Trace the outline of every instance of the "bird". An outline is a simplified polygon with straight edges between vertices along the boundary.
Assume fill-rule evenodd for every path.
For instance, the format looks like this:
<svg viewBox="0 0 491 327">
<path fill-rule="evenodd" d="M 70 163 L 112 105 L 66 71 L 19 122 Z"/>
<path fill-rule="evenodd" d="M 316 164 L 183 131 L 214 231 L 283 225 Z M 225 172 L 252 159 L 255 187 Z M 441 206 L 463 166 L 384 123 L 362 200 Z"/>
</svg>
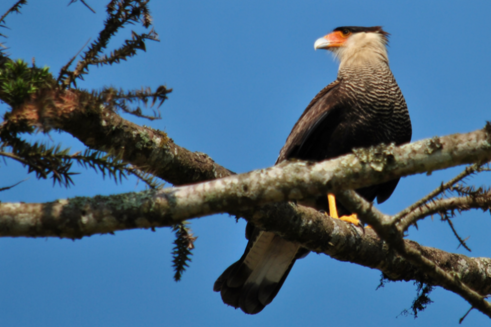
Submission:
<svg viewBox="0 0 491 327">
<path fill-rule="evenodd" d="M 352 26 L 337 27 L 330 33 L 315 41 L 313 48 L 330 50 L 339 62 L 339 68 L 336 80 L 321 90 L 309 104 L 294 126 L 279 154 L 276 164 L 286 160 L 297 159 L 316 162 L 334 158 L 350 153 L 353 149 L 393 143 L 399 145 L 410 142 L 412 131 L 410 117 L 404 97 L 390 69 L 387 50 L 389 33 L 385 32 L 381 26 L 366 27 Z M 246 227 L 246 236 L 248 243 L 242 257 L 224 271 L 214 284 L 214 291 L 220 292 L 224 303 L 239 309 L 248 314 L 256 314 L 263 310 L 276 296 L 297 259 L 304 257 L 310 252 L 298 244 L 284 240 L 274 233 L 261 230 L 249 222 Z M 315 199 L 306 204 L 318 210 L 329 211 L 330 215 L 357 224 L 357 219 L 330 194 Z M 381 203 L 388 199 L 398 184 L 399 178 L 384 183 L 354 190 L 368 201 Z"/>
</svg>

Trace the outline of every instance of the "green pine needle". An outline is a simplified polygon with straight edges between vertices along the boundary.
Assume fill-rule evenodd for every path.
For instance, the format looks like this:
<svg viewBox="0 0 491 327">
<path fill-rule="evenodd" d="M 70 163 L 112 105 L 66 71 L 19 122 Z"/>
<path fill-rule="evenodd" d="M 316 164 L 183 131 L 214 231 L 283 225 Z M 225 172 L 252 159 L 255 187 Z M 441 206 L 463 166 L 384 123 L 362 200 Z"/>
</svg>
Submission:
<svg viewBox="0 0 491 327">
<path fill-rule="evenodd" d="M 181 280 L 182 275 L 186 269 L 189 265 L 188 264 L 191 260 L 190 256 L 192 255 L 191 249 L 194 249 L 194 243 L 197 238 L 192 235 L 190 228 L 186 227 L 189 222 L 184 222 L 173 226 L 173 230 L 175 233 L 176 238 L 174 242 L 174 247 L 172 252 L 173 258 L 173 266 L 175 271 L 174 278 L 176 282 Z"/>
</svg>

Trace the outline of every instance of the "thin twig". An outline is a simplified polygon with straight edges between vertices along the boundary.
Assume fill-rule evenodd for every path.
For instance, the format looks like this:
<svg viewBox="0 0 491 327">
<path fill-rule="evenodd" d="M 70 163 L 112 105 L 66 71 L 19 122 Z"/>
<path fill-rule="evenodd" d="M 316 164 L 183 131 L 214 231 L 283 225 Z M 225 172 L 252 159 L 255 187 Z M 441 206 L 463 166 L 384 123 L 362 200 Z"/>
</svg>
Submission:
<svg viewBox="0 0 491 327">
<path fill-rule="evenodd" d="M 444 217 L 444 220 L 447 221 L 454 234 L 454 235 L 458 240 L 460 244 L 459 246 L 462 246 L 470 252 L 472 252 L 470 248 L 469 248 L 465 242 L 458 234 L 452 222 L 449 217 Z"/>
<path fill-rule="evenodd" d="M 473 307 L 471 307 L 465 314 L 464 316 L 459 319 L 459 323 L 460 325 L 463 321 L 471 311 L 471 310 L 475 308 Z"/>
<path fill-rule="evenodd" d="M 10 186 L 0 188 L 0 192 L 3 191 L 8 190 L 16 186 L 25 181 L 29 179 L 30 178 L 25 178 L 25 179 L 18 182 Z"/>
<path fill-rule="evenodd" d="M 60 82 L 64 75 L 65 74 L 69 73 L 68 69 L 76 58 L 82 51 L 87 45 L 90 41 L 90 38 L 89 38 L 81 49 L 68 61 L 66 65 L 63 66 L 60 70 L 59 77 L 58 75 L 57 83 L 61 83 Z M 69 84 L 64 86 L 65 89 L 66 87 L 71 84 Z"/>
<path fill-rule="evenodd" d="M 25 0 L 19 0 L 0 17 L 0 23 L 4 22 L 4 20 L 11 12 L 15 12 L 19 13 L 20 12 L 19 10 L 21 6 L 26 4 L 28 2 Z"/>
<path fill-rule="evenodd" d="M 7 152 L 0 152 L 0 156 L 8 157 L 9 158 L 13 159 L 23 164 L 28 165 L 30 164 L 27 161 L 20 157 L 15 155 L 15 154 Z M 40 166 L 39 168 L 41 169 Z"/>
<path fill-rule="evenodd" d="M 452 275 L 441 268 L 434 262 L 424 256 L 420 249 L 414 246 L 410 246 L 402 239 L 403 231 L 391 224 L 386 223 L 388 216 L 379 211 L 370 203 L 364 199 L 352 190 L 337 193 L 337 197 L 346 208 L 357 214 L 361 220 L 369 222 L 378 235 L 383 239 L 402 256 L 410 262 L 419 267 L 422 271 L 435 280 L 439 280 L 444 287 L 460 295 L 474 307 L 491 318 L 491 304 L 485 298 L 458 279 L 458 275 Z"/>
<path fill-rule="evenodd" d="M 399 223 L 402 218 L 416 209 L 419 208 L 433 198 L 439 195 L 459 181 L 475 172 L 482 164 L 476 163 L 472 165 L 465 168 L 464 171 L 446 183 L 445 183 L 438 187 L 427 195 L 405 209 L 393 216 L 393 224 Z"/>
<path fill-rule="evenodd" d="M 84 0 L 80 0 L 86 7 L 94 13 L 96 13 L 96 11 L 89 6 Z M 67 5 L 70 5 L 78 0 L 71 0 L 69 4 Z"/>
<path fill-rule="evenodd" d="M 434 214 L 456 209 L 461 211 L 465 211 L 473 209 L 477 209 L 488 210 L 491 206 L 491 193 L 487 194 L 483 194 L 476 196 L 454 197 L 446 199 L 439 199 L 429 203 L 427 203 L 418 210 L 410 213 L 401 220 L 398 225 L 399 229 L 406 231 L 411 225 L 424 218 Z"/>
<path fill-rule="evenodd" d="M 130 165 L 127 165 L 124 169 L 129 173 L 134 175 L 139 179 L 137 180 L 141 180 L 151 189 L 162 189 L 164 184 L 162 183 L 156 182 L 153 180 L 157 177 L 151 177 L 152 174 L 148 172 L 143 171 L 137 168 Z"/>
<path fill-rule="evenodd" d="M 35 168 L 40 175 L 44 178 L 46 178 L 46 174 L 42 168 L 42 167 L 39 166 L 32 163 L 27 162 L 26 160 L 12 153 L 6 152 L 0 152 L 0 156 L 7 157 L 17 161 L 23 164 L 24 165 L 29 166 Z"/>
<path fill-rule="evenodd" d="M 135 1 L 135 4 L 130 3 L 133 1 L 111 1 L 107 6 L 108 17 L 104 24 L 104 28 L 100 32 L 98 38 L 91 44 L 89 48 L 82 56 L 82 60 L 79 60 L 74 70 L 68 74 L 64 79 L 60 80 L 63 88 L 67 88 L 78 78 L 82 78 L 82 75 L 87 74 L 89 66 L 93 65 L 95 61 L 100 59 L 99 56 L 107 46 L 110 40 L 116 33 L 120 29 L 127 25 L 140 20 L 142 14 L 149 12 L 146 7 L 148 2 L 143 2 Z M 144 43 L 142 39 L 140 42 L 129 47 L 133 52 L 137 49 L 144 49 Z M 148 19 L 142 21 L 144 27 L 148 28 L 147 24 Z M 147 39 L 152 37 L 145 37 L 145 34 L 139 38 Z M 126 43 L 131 42 L 126 39 Z M 120 60 L 124 60 L 124 55 Z M 133 56 L 133 53 L 128 56 Z"/>
</svg>

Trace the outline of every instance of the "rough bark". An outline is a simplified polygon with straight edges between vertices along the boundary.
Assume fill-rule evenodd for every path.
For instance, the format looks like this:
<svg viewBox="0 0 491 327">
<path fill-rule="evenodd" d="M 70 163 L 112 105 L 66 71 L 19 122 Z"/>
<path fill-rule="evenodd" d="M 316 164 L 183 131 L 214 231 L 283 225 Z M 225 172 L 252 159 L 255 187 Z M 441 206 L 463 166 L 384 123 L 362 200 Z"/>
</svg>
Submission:
<svg viewBox="0 0 491 327">
<path fill-rule="evenodd" d="M 173 140 L 164 132 L 144 126 L 140 126 L 124 119 L 111 109 L 105 106 L 100 99 L 89 93 L 77 90 L 49 90 L 38 94 L 30 101 L 15 109 L 9 119 L 9 123 L 21 123 L 47 130 L 54 128 L 68 132 L 90 148 L 107 152 L 119 157 L 135 166 L 175 185 L 181 185 L 210 180 L 230 175 L 232 172 L 217 164 L 206 153 L 192 152 L 175 144 Z"/>
<path fill-rule="evenodd" d="M 404 217 L 399 223 L 401 229 L 406 230 L 407 227 L 424 218 L 439 213 L 443 213 L 455 210 L 463 211 L 480 208 L 484 211 L 491 209 L 491 192 L 487 191 L 486 194 L 475 196 L 455 197 L 443 199 L 440 199 L 434 202 L 426 204 L 424 207 L 421 207 Z"/>
<path fill-rule="evenodd" d="M 440 280 L 436 279 L 424 272 L 416 265 L 400 256 L 378 237 L 371 228 L 362 229 L 337 219 L 333 219 L 313 209 L 288 203 L 269 205 L 241 212 L 260 227 L 277 233 L 288 240 L 300 243 L 307 248 L 318 253 L 323 253 L 342 261 L 348 261 L 379 270 L 393 280 L 416 280 L 443 286 Z M 87 234 L 87 232 L 110 233 L 116 230 L 132 228 L 145 228 L 171 225 L 173 221 L 164 221 L 159 213 L 158 206 L 155 202 L 156 192 L 133 193 L 106 197 L 100 196 L 92 198 L 77 198 L 42 204 L 7 203 L 0 205 L 2 220 L 2 235 L 5 236 L 6 228 L 10 222 L 14 224 L 9 231 L 9 235 L 42 236 L 52 236 L 76 238 Z M 418 250 L 444 270 L 459 276 L 459 280 L 484 295 L 491 293 L 491 258 L 472 258 L 462 255 L 450 253 L 433 248 L 421 246 L 413 241 L 405 240 L 406 246 Z M 36 227 L 31 226 L 34 221 Z"/>
<path fill-rule="evenodd" d="M 491 305 L 482 297 L 490 293 L 489 284 L 491 260 L 486 258 L 471 258 L 421 246 L 416 243 L 402 239 L 401 231 L 395 227 L 393 218 L 382 214 L 375 215 L 371 205 L 344 196 L 346 203 L 353 201 L 353 207 L 363 204 L 366 209 L 357 211 L 398 254 L 369 229 L 364 233 L 337 220 L 333 220 L 305 207 L 270 203 L 292 200 L 303 200 L 330 192 L 340 193 L 343 201 L 343 191 L 374 184 L 411 174 L 427 172 L 467 163 L 481 163 L 491 160 L 491 128 L 489 123 L 484 130 L 429 139 L 400 147 L 382 145 L 368 149 L 355 150 L 354 154 L 321 163 L 293 162 L 246 174 L 229 176 L 233 173 L 216 164 L 206 155 L 190 152 L 174 144 L 165 133 L 136 125 L 124 120 L 88 93 L 73 91 L 52 91 L 39 95 L 27 104 L 15 109 L 9 119 L 9 123 L 21 122 L 47 130 L 55 128 L 69 132 L 90 147 L 108 152 L 176 185 L 188 184 L 228 176 L 205 183 L 168 189 L 163 191 L 90 198 L 78 198 L 43 204 L 0 204 L 0 236 L 55 236 L 76 238 L 97 233 L 105 233 L 120 229 L 168 226 L 185 219 L 221 212 L 226 212 L 246 218 L 266 230 L 276 232 L 288 240 L 299 243 L 311 250 L 325 253 L 339 259 L 378 269 L 393 279 L 416 280 L 440 286 L 459 294 L 476 308 L 491 317 Z M 400 233 L 391 237 L 391 228 Z"/>
<path fill-rule="evenodd" d="M 427 251 L 419 246 L 413 246 L 404 241 L 403 236 L 403 231 L 396 226 L 394 220 L 379 211 L 370 203 L 365 200 L 353 191 L 349 190 L 338 193 L 338 199 L 351 211 L 355 213 L 366 222 L 371 224 L 376 232 L 383 240 L 387 242 L 391 249 L 395 249 L 401 256 L 420 270 L 429 279 L 429 283 L 433 285 L 433 281 L 437 281 L 437 285 L 458 294 L 468 301 L 471 305 L 491 318 L 491 304 L 486 299 L 489 293 L 484 293 L 479 289 L 474 288 L 462 280 L 456 272 L 441 266 L 439 259 L 429 255 Z M 485 277 L 485 284 L 489 284 L 489 279 Z"/>
<path fill-rule="evenodd" d="M 456 134 L 438 138 L 441 145 L 438 151 L 428 152 L 429 140 L 424 140 L 398 147 L 390 146 L 358 150 L 353 154 L 318 163 L 300 162 L 285 162 L 270 168 L 227 177 L 203 183 L 165 189 L 157 192 L 143 192 L 139 194 L 125 194 L 106 197 L 80 198 L 59 201 L 65 205 L 39 204 L 38 211 L 53 213 L 52 218 L 28 220 L 20 210 L 17 215 L 7 214 L 11 219 L 6 219 L 6 210 L 14 204 L 0 204 L 0 213 L 4 218 L 0 220 L 0 235 L 23 236 L 56 236 L 50 230 L 64 231 L 65 219 L 83 221 L 96 210 L 109 210 L 117 212 L 113 216 L 145 217 L 155 222 L 150 225 L 158 224 L 168 226 L 186 219 L 225 212 L 243 216 L 251 220 L 249 209 L 265 204 L 293 200 L 304 200 L 332 192 L 340 192 L 347 189 L 355 189 L 383 182 L 397 177 L 445 168 L 467 163 L 491 160 L 491 147 L 488 142 L 488 132 L 481 130 L 465 134 Z M 75 235 L 62 234 L 67 237 L 78 237 L 107 231 L 105 225 L 106 216 L 90 224 L 94 229 L 71 230 Z M 377 221 L 366 221 L 374 226 L 392 223 L 388 217 Z M 18 208 L 26 208 L 26 212 L 33 212 L 29 204 L 16 204 Z M 64 212 L 72 213 L 74 207 L 78 215 L 69 215 L 62 219 Z M 99 220 L 102 224 L 99 230 L 96 226 Z M 52 226 L 56 220 L 60 227 Z"/>
<path fill-rule="evenodd" d="M 439 138 L 439 151 L 428 151 L 431 141 L 425 140 L 398 147 L 379 147 L 366 150 L 359 150 L 354 154 L 319 163 L 292 162 L 245 174 L 232 176 L 204 183 L 155 191 L 88 198 L 77 198 L 42 204 L 0 203 L 0 236 L 52 236 L 76 238 L 97 233 L 106 233 L 121 229 L 169 226 L 181 220 L 221 212 L 226 212 L 245 217 L 266 230 L 276 232 L 286 239 L 299 243 L 313 251 L 325 253 L 339 260 L 348 261 L 380 270 L 392 279 L 417 280 L 441 286 L 460 294 L 476 307 L 489 305 L 473 289 L 484 295 L 490 293 L 491 259 L 483 258 L 472 258 L 422 246 L 390 234 L 391 218 L 378 212 L 369 204 L 361 202 L 352 194 L 346 196 L 341 190 L 347 188 L 358 188 L 399 176 L 439 169 L 470 162 L 490 160 L 489 139 L 487 131 L 477 131 L 467 134 L 457 134 Z M 364 231 L 338 220 L 332 219 L 308 208 L 286 203 L 273 205 L 268 203 L 289 200 L 299 200 L 335 191 L 341 195 L 340 199 L 372 225 L 379 235 L 403 256 L 394 253 L 369 227 Z M 432 264 L 432 270 L 425 266 L 426 261 Z M 358 208 L 356 203 L 364 205 Z M 470 300 L 468 294 L 473 294 Z"/>
</svg>

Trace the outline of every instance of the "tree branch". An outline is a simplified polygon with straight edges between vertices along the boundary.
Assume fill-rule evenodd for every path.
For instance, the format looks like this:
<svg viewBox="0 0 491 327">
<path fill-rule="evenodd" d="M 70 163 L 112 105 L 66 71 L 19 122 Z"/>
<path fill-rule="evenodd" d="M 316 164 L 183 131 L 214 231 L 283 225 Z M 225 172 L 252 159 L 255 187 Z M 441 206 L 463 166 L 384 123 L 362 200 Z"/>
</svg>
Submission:
<svg viewBox="0 0 491 327">
<path fill-rule="evenodd" d="M 208 155 L 201 153 L 194 153 L 177 145 L 164 132 L 147 127 L 140 126 L 124 119 L 117 114 L 114 108 L 104 106 L 101 100 L 93 94 L 76 90 L 48 90 L 38 94 L 30 101 L 15 109 L 9 118 L 8 123 L 17 124 L 23 123 L 46 130 L 53 128 L 59 129 L 69 133 L 91 148 L 107 152 L 141 169 L 167 181 L 175 185 L 182 185 L 229 176 L 232 172 L 217 164 Z"/>
<path fill-rule="evenodd" d="M 143 228 L 172 225 L 185 219 L 223 212 L 241 216 L 266 230 L 275 232 L 288 240 L 299 243 L 311 250 L 326 253 L 340 260 L 345 260 L 380 269 L 393 279 L 399 278 L 395 266 L 386 264 L 391 252 L 369 231 L 363 234 L 356 232 L 354 243 L 363 244 L 358 249 L 350 248 L 346 255 L 342 255 L 350 236 L 346 230 L 357 230 L 339 221 L 328 219 L 307 208 L 285 204 L 272 205 L 268 203 L 292 200 L 306 200 L 330 192 L 340 192 L 380 183 L 399 177 L 446 168 L 458 165 L 491 160 L 491 127 L 489 123 L 484 130 L 424 140 L 400 147 L 381 145 L 367 149 L 355 149 L 352 154 L 321 163 L 299 162 L 282 163 L 274 167 L 242 175 L 230 176 L 231 172 L 217 165 L 205 155 L 190 152 L 174 144 L 165 133 L 136 125 L 123 119 L 94 94 L 73 90 L 47 90 L 39 93 L 29 102 L 15 107 L 5 124 L 25 124 L 47 130 L 54 128 L 69 132 L 90 147 L 105 151 L 176 185 L 184 184 L 228 176 L 219 180 L 161 191 L 119 195 L 110 197 L 78 198 L 45 204 L 0 204 L 0 236 L 53 236 L 77 238 L 96 233 L 106 233 L 129 228 Z M 399 237 L 389 242 L 405 259 L 406 271 L 413 271 L 407 278 L 441 286 L 460 294 L 477 308 L 489 315 L 491 311 L 487 302 L 467 286 L 474 281 L 488 278 L 487 271 L 483 274 L 482 266 L 486 268 L 491 264 L 489 259 L 473 259 L 423 247 Z M 382 215 L 372 221 L 367 220 L 377 232 L 384 232 L 384 226 L 393 222 L 390 217 Z M 367 263 L 366 256 L 354 254 L 378 248 L 379 261 Z M 485 282 L 475 287 L 483 295 L 490 293 Z M 394 265 L 405 260 L 393 253 Z M 477 267 L 472 272 L 480 272 L 469 277 L 470 266 Z M 375 240 L 363 238 L 374 236 Z M 460 265 L 466 261 L 465 269 Z M 463 278 L 470 279 L 462 284 Z M 371 248 L 369 242 L 375 242 Z"/>
<path fill-rule="evenodd" d="M 165 216 L 161 211 L 163 201 L 159 200 L 161 192 L 147 191 L 145 192 L 87 198 L 82 197 L 42 204 L 10 203 L 0 203 L 1 222 L 0 227 L 0 236 L 52 236 L 76 238 L 97 233 L 110 233 L 116 230 L 135 228 L 147 228 L 174 225 L 175 221 Z M 324 253 L 342 261 L 348 261 L 379 270 L 394 280 L 415 280 L 430 282 L 434 285 L 440 285 L 438 281 L 433 279 L 416 266 L 395 253 L 369 228 L 362 230 L 338 219 L 333 219 L 313 209 L 288 203 L 266 205 L 260 208 L 244 210 L 241 212 L 259 227 L 275 232 L 290 241 L 294 241 L 313 251 Z M 488 281 L 491 276 L 491 258 L 470 258 L 463 255 L 449 253 L 437 249 L 421 246 L 414 242 L 405 239 L 406 247 L 415 248 L 424 253 L 428 259 L 437 262 L 442 269 L 453 272 L 464 282 L 483 294 L 491 293 L 491 286 Z"/>
<path fill-rule="evenodd" d="M 368 202 L 352 190 L 338 193 L 338 199 L 351 211 L 358 214 L 361 219 L 370 224 L 377 233 L 384 240 L 403 257 L 422 271 L 426 275 L 430 278 L 429 284 L 434 285 L 432 281 L 438 281 L 438 285 L 459 295 L 465 299 L 475 308 L 479 310 L 491 318 L 491 304 L 484 298 L 490 293 L 481 293 L 479 289 L 473 289 L 459 278 L 458 274 L 454 271 L 446 269 L 437 263 L 434 258 L 428 257 L 422 248 L 411 246 L 402 239 L 402 230 L 392 225 L 392 219 L 374 208 L 372 204 Z"/>
<path fill-rule="evenodd" d="M 265 230 L 276 232 L 287 240 L 299 243 L 311 250 L 328 254 L 341 260 L 366 262 L 362 255 L 357 261 L 355 253 L 365 252 L 373 241 L 365 238 L 371 233 L 349 235 L 349 225 L 339 228 L 340 222 L 317 216 L 317 222 L 304 216 L 307 209 L 300 206 L 292 210 L 290 204 L 266 205 L 270 203 L 292 200 L 304 200 L 334 191 L 341 195 L 340 200 L 349 204 L 350 199 L 363 204 L 363 208 L 348 207 L 359 214 L 385 240 L 407 260 L 415 274 L 410 278 L 446 288 L 462 296 L 478 309 L 491 317 L 491 307 L 482 296 L 462 283 L 461 264 L 466 256 L 461 256 L 453 265 L 441 267 L 442 257 L 455 255 L 434 249 L 423 248 L 416 244 L 402 239 L 402 231 L 393 232 L 393 219 L 380 213 L 353 192 L 344 190 L 355 189 L 387 181 L 402 176 L 436 170 L 474 162 L 485 162 L 491 160 L 491 151 L 489 125 L 484 129 L 465 134 L 457 134 L 420 141 L 398 147 L 381 145 L 367 149 L 358 149 L 352 154 L 319 163 L 303 162 L 284 162 L 270 168 L 193 185 L 170 188 L 164 190 L 95 198 L 78 198 L 45 204 L 0 204 L 0 236 L 53 236 L 77 238 L 96 233 L 106 233 L 129 228 L 144 228 L 173 225 L 185 219 L 226 212 L 246 218 Z M 359 264 L 376 267 L 392 277 L 394 272 L 381 266 L 386 264 L 386 251 L 378 262 Z M 356 243 L 364 242 L 358 249 L 350 249 L 346 257 L 338 255 L 354 236 Z M 482 260 L 488 265 L 488 259 L 468 259 L 472 261 L 465 266 L 483 267 Z M 113 120 L 99 125 L 119 126 Z M 384 248 L 379 238 L 375 243 L 375 248 Z M 14 111 L 12 115 L 17 119 L 25 118 Z M 431 252 L 436 253 L 437 258 L 427 257 Z M 479 293 L 488 294 L 480 287 Z M 74 111 L 67 110 L 66 117 Z M 334 254 L 330 248 L 335 247 Z"/>
<path fill-rule="evenodd" d="M 20 13 L 20 8 L 27 3 L 27 0 L 18 0 L 15 4 L 6 11 L 0 18 L 0 24 L 1 24 L 5 23 L 5 19 L 9 14 L 13 12 Z"/>
<path fill-rule="evenodd" d="M 403 218 L 398 225 L 401 230 L 407 230 L 408 227 L 418 221 L 434 214 L 454 210 L 458 210 L 463 211 L 473 209 L 489 210 L 491 207 L 491 194 L 489 191 L 487 194 L 478 196 L 455 197 L 444 199 L 439 199 L 420 207 Z"/>
<path fill-rule="evenodd" d="M 146 127 L 139 126 L 123 119 L 109 108 L 101 107 L 101 100 L 85 92 L 71 90 L 69 91 L 50 91 L 38 95 L 31 101 L 14 110 L 9 118 L 9 123 L 23 123 L 45 129 L 54 128 L 62 129 L 76 137 L 89 147 L 117 155 L 136 166 L 176 185 L 181 185 L 228 176 L 233 173 L 217 164 L 206 155 L 191 152 L 177 145 L 163 132 Z M 366 169 L 360 170 L 358 176 L 352 176 L 363 184 L 374 184 L 384 180 L 372 177 L 372 181 L 360 181 L 366 176 L 366 171 L 371 170 L 377 172 L 388 180 L 411 173 L 421 173 L 463 164 L 491 160 L 490 124 L 485 129 L 466 134 L 455 134 L 442 138 L 438 137 L 417 142 L 412 149 L 398 150 L 392 145 L 356 150 L 347 162 L 340 166 L 349 169 L 354 157 L 358 158 L 357 164 L 365 164 Z M 399 156 L 400 163 L 413 156 L 416 161 L 408 161 L 408 165 L 402 165 L 398 171 L 392 169 L 394 156 Z M 339 185 L 330 185 L 337 189 L 352 189 L 352 185 L 344 187 Z M 411 162 L 418 162 L 419 167 L 411 166 Z"/>
<path fill-rule="evenodd" d="M 450 188 L 460 181 L 479 170 L 482 165 L 476 163 L 471 166 L 466 167 L 463 172 L 458 175 L 447 182 L 438 187 L 427 195 L 408 207 L 397 214 L 392 218 L 395 223 L 397 223 L 402 220 L 405 216 L 418 209 L 422 209 L 428 201 L 443 193 Z M 407 230 L 411 224 L 416 222 L 416 220 L 408 224 L 411 220 L 405 219 L 406 223 L 402 224 L 403 231 Z"/>
<path fill-rule="evenodd" d="M 327 193 L 359 188 L 381 183 L 402 176 L 446 168 L 475 161 L 491 161 L 491 148 L 487 131 L 479 130 L 465 134 L 455 134 L 439 138 L 442 146 L 439 151 L 429 153 L 426 146 L 428 139 L 397 147 L 392 146 L 384 147 L 380 146 L 362 150 L 357 150 L 355 154 L 346 155 L 339 158 L 318 163 L 296 161 L 292 162 L 284 162 L 269 168 L 193 185 L 165 189 L 152 195 L 152 209 L 159 218 L 163 220 L 165 225 L 181 222 L 186 219 L 224 212 L 240 215 L 252 208 L 269 203 L 310 199 Z M 143 193 L 144 199 L 127 200 L 143 204 L 139 215 L 151 214 L 143 203 L 147 193 Z M 388 217 L 378 221 L 366 221 L 377 229 L 376 224 L 392 224 L 392 220 Z M 106 201 L 113 201 L 110 196 Z"/>
</svg>

